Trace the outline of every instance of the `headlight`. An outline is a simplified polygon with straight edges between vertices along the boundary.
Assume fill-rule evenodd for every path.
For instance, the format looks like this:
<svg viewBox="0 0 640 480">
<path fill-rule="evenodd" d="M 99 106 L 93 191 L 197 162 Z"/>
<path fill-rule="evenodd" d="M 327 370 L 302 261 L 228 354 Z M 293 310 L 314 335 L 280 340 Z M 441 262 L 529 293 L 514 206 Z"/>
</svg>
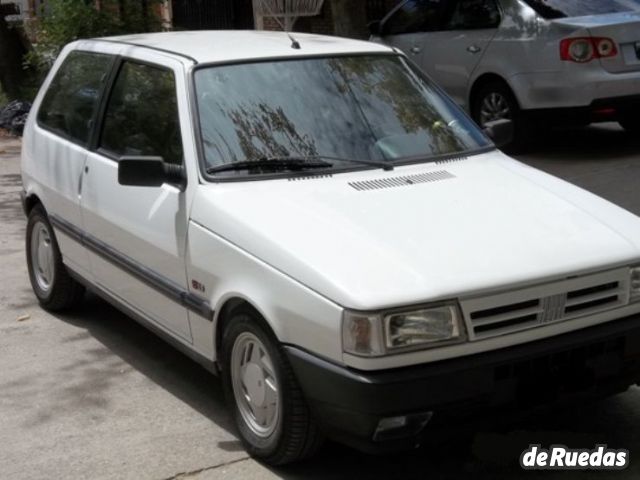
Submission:
<svg viewBox="0 0 640 480">
<path fill-rule="evenodd" d="M 630 275 L 630 302 L 636 302 L 640 301 L 640 267 L 631 268 Z"/>
<path fill-rule="evenodd" d="M 421 349 L 464 340 L 463 328 L 457 305 L 449 304 L 410 310 L 401 310 L 371 314 L 365 313 L 345 311 L 343 322 L 343 348 L 345 352 L 361 356 L 379 356 L 387 354 L 396 353 L 409 349 Z"/>
</svg>

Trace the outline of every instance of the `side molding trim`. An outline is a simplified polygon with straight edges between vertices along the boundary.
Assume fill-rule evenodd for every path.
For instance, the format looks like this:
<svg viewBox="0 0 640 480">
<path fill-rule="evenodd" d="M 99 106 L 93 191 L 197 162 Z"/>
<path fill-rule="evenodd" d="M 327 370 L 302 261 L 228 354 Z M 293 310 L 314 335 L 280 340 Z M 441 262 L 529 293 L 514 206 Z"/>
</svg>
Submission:
<svg viewBox="0 0 640 480">
<path fill-rule="evenodd" d="M 214 312 L 206 300 L 184 289 L 179 285 L 129 257 L 56 215 L 50 215 L 49 220 L 53 226 L 108 262 L 128 273 L 168 298 L 210 321 L 213 321 Z"/>
</svg>

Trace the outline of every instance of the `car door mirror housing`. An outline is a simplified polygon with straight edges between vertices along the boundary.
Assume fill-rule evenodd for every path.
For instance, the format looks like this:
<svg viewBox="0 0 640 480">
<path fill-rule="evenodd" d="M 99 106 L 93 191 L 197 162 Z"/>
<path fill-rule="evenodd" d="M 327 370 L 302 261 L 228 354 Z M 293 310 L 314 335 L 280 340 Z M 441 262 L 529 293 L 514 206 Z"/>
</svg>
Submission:
<svg viewBox="0 0 640 480">
<path fill-rule="evenodd" d="M 498 148 L 502 148 L 509 144 L 513 141 L 515 134 L 514 125 L 511 119 L 501 119 L 485 123 L 484 132 L 494 143 Z"/>
<path fill-rule="evenodd" d="M 118 166 L 118 181 L 120 185 L 128 186 L 151 187 L 159 187 L 166 183 L 174 185 L 178 187 L 183 191 L 186 186 L 186 176 L 183 167 L 179 165 L 167 164 L 162 157 L 156 156 L 124 156 L 119 159 Z"/>
</svg>

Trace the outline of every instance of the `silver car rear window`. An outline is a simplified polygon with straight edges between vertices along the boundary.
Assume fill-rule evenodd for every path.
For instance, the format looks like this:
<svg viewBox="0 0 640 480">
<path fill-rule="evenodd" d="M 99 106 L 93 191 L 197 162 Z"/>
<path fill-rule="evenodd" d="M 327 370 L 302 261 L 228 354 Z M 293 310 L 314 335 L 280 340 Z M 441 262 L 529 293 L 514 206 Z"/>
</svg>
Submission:
<svg viewBox="0 0 640 480">
<path fill-rule="evenodd" d="M 523 0 L 533 8 L 543 17 L 548 19 L 573 17 L 635 11 L 640 11 L 640 0 Z"/>
</svg>

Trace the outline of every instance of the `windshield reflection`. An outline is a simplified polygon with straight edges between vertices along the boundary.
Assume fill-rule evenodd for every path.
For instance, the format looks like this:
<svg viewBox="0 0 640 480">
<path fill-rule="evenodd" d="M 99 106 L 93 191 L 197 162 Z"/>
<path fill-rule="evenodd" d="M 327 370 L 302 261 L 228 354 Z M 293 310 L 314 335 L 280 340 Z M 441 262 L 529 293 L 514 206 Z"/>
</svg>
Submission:
<svg viewBox="0 0 640 480">
<path fill-rule="evenodd" d="M 392 161 L 416 157 L 430 157 L 471 151 L 488 146 L 488 141 L 475 125 L 448 99 L 409 67 L 401 57 L 388 55 L 323 58 L 266 62 L 205 68 L 197 71 L 195 79 L 204 155 L 207 168 L 270 157 L 303 157 L 328 156 L 363 160 Z M 237 175 L 239 172 L 225 172 L 224 175 Z M 348 165 L 337 162 L 336 168 Z"/>
</svg>

